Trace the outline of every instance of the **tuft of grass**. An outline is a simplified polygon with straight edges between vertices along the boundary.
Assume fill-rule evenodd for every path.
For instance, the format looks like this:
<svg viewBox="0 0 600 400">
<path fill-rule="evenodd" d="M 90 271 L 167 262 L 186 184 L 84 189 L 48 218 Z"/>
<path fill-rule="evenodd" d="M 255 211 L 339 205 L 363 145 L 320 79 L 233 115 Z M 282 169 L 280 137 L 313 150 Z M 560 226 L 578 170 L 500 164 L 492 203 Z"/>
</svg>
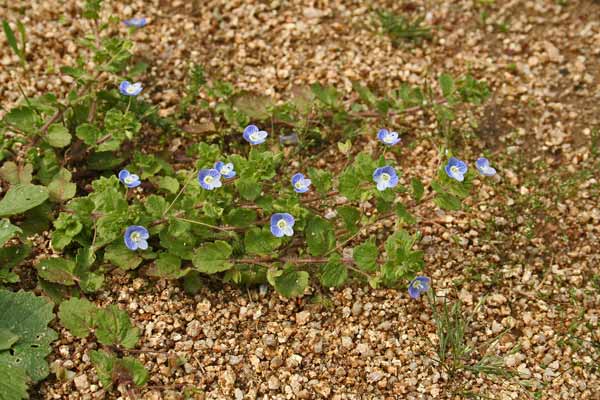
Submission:
<svg viewBox="0 0 600 400">
<path fill-rule="evenodd" d="M 404 16 L 395 14 L 392 12 L 384 10 L 377 10 L 376 13 L 384 33 L 390 36 L 394 45 L 398 45 L 403 41 L 413 41 L 418 43 L 425 39 L 432 39 L 431 26 L 423 24 L 424 18 L 422 17 L 418 17 L 411 19 Z"/>
</svg>

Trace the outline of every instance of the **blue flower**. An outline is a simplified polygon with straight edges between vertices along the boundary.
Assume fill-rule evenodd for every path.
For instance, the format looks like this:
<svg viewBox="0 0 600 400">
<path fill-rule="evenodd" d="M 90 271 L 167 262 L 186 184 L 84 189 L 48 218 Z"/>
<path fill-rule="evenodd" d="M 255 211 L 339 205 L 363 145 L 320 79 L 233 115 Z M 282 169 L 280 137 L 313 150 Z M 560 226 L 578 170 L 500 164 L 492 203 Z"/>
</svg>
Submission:
<svg viewBox="0 0 600 400">
<path fill-rule="evenodd" d="M 139 18 L 133 18 L 125 20 L 123 22 L 126 26 L 131 27 L 141 28 L 147 25 L 147 19 L 143 17 Z"/>
<path fill-rule="evenodd" d="M 390 166 L 385 166 L 375 169 L 373 176 L 373 180 L 376 182 L 378 191 L 383 191 L 388 188 L 392 188 L 397 185 L 399 180 L 397 174 L 394 169 Z"/>
<path fill-rule="evenodd" d="M 487 176 L 493 176 L 496 174 L 496 170 L 492 167 L 491 167 L 488 159 L 483 157 L 482 157 L 476 160 L 476 167 L 477 169 L 482 175 Z"/>
<path fill-rule="evenodd" d="M 298 135 L 293 132 L 289 135 L 280 135 L 279 140 L 281 145 L 289 144 L 287 145 L 297 144 L 299 141 Z"/>
<path fill-rule="evenodd" d="M 277 237 L 292 236 L 294 232 L 293 228 L 295 221 L 294 217 L 288 213 L 276 213 L 271 216 L 270 228 L 273 235 Z"/>
<path fill-rule="evenodd" d="M 223 178 L 228 178 L 226 179 L 232 178 L 236 176 L 236 172 L 234 169 L 234 164 L 230 163 L 225 164 L 225 163 L 221 161 L 217 161 L 214 165 L 214 169 L 215 169 L 220 173 Z"/>
<path fill-rule="evenodd" d="M 244 129 L 243 134 L 244 139 L 253 145 L 256 145 L 264 143 L 268 135 L 267 131 L 261 131 L 257 126 L 253 125 L 249 125 Z"/>
<path fill-rule="evenodd" d="M 217 169 L 201 169 L 198 174 L 198 180 L 201 187 L 207 190 L 212 190 L 222 186 L 221 180 L 221 175 Z"/>
<path fill-rule="evenodd" d="M 468 167 L 466 163 L 454 157 L 451 157 L 448 162 L 448 163 L 445 167 L 446 174 L 451 178 L 461 182 L 464 180 L 464 174 L 466 174 Z"/>
<path fill-rule="evenodd" d="M 134 188 L 140 185 L 142 183 L 141 182 L 138 175 L 132 174 L 128 171 L 128 170 L 124 169 L 119 172 L 118 176 L 119 180 L 129 188 Z"/>
<path fill-rule="evenodd" d="M 120 83 L 119 88 L 121 94 L 127 96 L 137 96 L 142 90 L 142 84 L 138 82 L 133 84 L 126 80 Z"/>
<path fill-rule="evenodd" d="M 386 129 L 380 129 L 378 132 L 377 136 L 380 141 L 386 145 L 392 146 L 400 142 L 402 139 L 398 137 L 398 133 L 396 132 L 390 132 Z"/>
<path fill-rule="evenodd" d="M 126 246 L 131 250 L 138 250 L 136 249 L 146 250 L 148 247 L 147 239 L 149 238 L 149 232 L 145 227 L 141 226 L 134 225 L 126 228 L 124 236 L 124 241 Z"/>
<path fill-rule="evenodd" d="M 409 283 L 408 290 L 410 297 L 417 299 L 420 297 L 421 293 L 428 291 L 430 288 L 430 278 L 423 276 L 418 276 Z"/>
<path fill-rule="evenodd" d="M 291 182 L 294 189 L 297 193 L 304 193 L 308 191 L 311 184 L 311 180 L 310 179 L 306 179 L 304 175 L 300 173 L 297 173 L 291 177 Z"/>
</svg>

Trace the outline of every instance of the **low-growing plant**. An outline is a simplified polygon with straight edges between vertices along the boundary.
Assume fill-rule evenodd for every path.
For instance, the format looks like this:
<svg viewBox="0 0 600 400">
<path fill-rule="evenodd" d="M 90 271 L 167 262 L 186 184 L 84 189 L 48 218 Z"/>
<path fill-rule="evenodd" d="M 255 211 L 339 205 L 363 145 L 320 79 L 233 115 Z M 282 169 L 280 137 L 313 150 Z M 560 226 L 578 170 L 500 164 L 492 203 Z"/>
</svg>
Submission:
<svg viewBox="0 0 600 400">
<path fill-rule="evenodd" d="M 100 20 L 101 0 L 87 0 L 82 15 L 89 21 L 92 33 L 80 40 L 86 51 L 75 65 L 60 69 L 74 81 L 65 100 L 51 93 L 33 98 L 26 97 L 15 107 L 6 111 L 0 123 L 0 173 L 6 193 L 0 203 L 0 284 L 17 284 L 19 268 L 34 264 L 39 288 L 59 305 L 60 322 L 76 337 L 87 338 L 91 333 L 104 348 L 90 354 L 104 388 L 141 385 L 148 379 L 141 363 L 121 353 L 137 344 L 137 329 L 131 326 L 126 314 L 113 305 L 101 310 L 80 296 L 100 291 L 106 274 L 116 268 L 162 279 L 181 280 L 186 291 L 195 292 L 208 278 L 241 285 L 269 284 L 284 297 L 302 296 L 309 284 L 335 288 L 357 279 L 374 287 L 405 287 L 420 282 L 414 279 L 424 267 L 423 252 L 418 249 L 420 235 L 413 226 L 420 220 L 419 208 L 430 202 L 447 211 L 459 210 L 470 193 L 474 176 L 493 176 L 496 172 L 485 157 L 474 162 L 476 172 L 442 145 L 435 178 L 427 183 L 416 177 L 404 180 L 397 156 L 405 133 L 372 126 L 390 126 L 407 113 L 423 110 L 437 119 L 439 132 L 449 132 L 461 106 L 481 104 L 490 95 L 486 84 L 468 75 L 455 79 L 446 73 L 439 76 L 439 89 L 403 86 L 382 95 L 355 81 L 356 100 L 348 103 L 336 88 L 317 84 L 296 89 L 291 99 L 276 102 L 267 96 L 238 91 L 232 84 L 209 76 L 200 65 L 192 65 L 185 95 L 173 117 L 160 117 L 156 107 L 143 99 L 146 62 L 131 63 L 134 46 L 131 35 L 123 38 L 114 33 L 119 19 Z M 153 146 L 145 146 L 142 126 L 165 143 L 177 136 L 188 146 L 184 155 L 150 154 Z M 345 159 L 341 169 L 319 167 L 304 161 L 323 154 L 314 150 L 332 142 Z M 192 143 L 197 128 L 184 123 L 191 114 L 201 114 L 211 121 L 202 131 L 208 140 Z M 52 257 L 34 248 L 30 238 L 49 230 Z M 377 149 L 357 151 L 360 135 L 378 139 Z M 144 17 L 124 21 L 131 33 L 149 23 Z M 407 23 L 413 37 L 426 37 L 420 21 Z M 385 238 L 375 235 L 384 219 L 392 221 Z M 18 55 L 25 48 L 10 45 Z M 13 32 L 6 22 L 7 37 Z"/>
</svg>

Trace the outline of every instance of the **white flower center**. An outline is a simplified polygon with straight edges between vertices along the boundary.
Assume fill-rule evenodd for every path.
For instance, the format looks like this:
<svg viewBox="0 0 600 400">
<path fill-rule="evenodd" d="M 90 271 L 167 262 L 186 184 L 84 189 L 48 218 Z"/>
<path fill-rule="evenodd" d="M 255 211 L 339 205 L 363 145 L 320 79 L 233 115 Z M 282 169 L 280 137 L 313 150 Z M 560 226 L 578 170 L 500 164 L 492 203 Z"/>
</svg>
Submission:
<svg viewBox="0 0 600 400">
<path fill-rule="evenodd" d="M 295 185 L 296 188 L 301 189 L 304 187 L 303 180 L 298 180 Z"/>
<path fill-rule="evenodd" d="M 284 230 L 287 226 L 287 224 L 285 220 L 282 219 L 277 222 L 277 226 L 282 230 Z"/>
<path fill-rule="evenodd" d="M 455 174 L 459 173 L 459 170 L 458 166 L 451 166 L 450 168 L 451 172 Z"/>
<path fill-rule="evenodd" d="M 130 184 L 134 182 L 136 180 L 130 175 L 124 178 L 124 182 L 127 184 Z"/>
<path fill-rule="evenodd" d="M 130 235 L 130 239 L 134 242 L 139 242 L 141 240 L 141 236 L 139 232 L 134 232 Z"/>
<path fill-rule="evenodd" d="M 227 165 L 224 165 L 221 169 L 221 173 L 224 175 L 229 174 L 231 171 L 231 167 Z"/>
<path fill-rule="evenodd" d="M 389 143 L 393 142 L 394 139 L 393 136 L 388 134 L 389 135 L 384 136 L 384 142 Z"/>
<path fill-rule="evenodd" d="M 386 182 L 386 183 L 390 181 L 391 177 L 388 173 L 382 173 L 381 177 L 381 181 Z"/>
<path fill-rule="evenodd" d="M 249 136 L 252 141 L 258 141 L 260 138 L 259 134 L 257 133 L 259 132 L 255 132 L 255 133 L 250 134 L 250 136 Z"/>
<path fill-rule="evenodd" d="M 204 178 L 204 182 L 209 185 L 213 183 L 214 179 L 212 176 L 208 175 Z"/>
<path fill-rule="evenodd" d="M 129 85 L 126 89 L 127 93 L 133 94 L 134 92 L 135 94 L 136 89 L 137 88 L 133 85 Z"/>
</svg>

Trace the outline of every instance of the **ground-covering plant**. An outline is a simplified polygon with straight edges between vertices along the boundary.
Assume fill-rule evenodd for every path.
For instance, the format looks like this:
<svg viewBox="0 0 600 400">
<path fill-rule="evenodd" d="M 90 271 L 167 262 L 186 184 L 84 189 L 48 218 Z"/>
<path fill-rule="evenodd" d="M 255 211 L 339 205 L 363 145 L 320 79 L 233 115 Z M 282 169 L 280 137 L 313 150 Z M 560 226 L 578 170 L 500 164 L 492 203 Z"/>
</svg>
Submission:
<svg viewBox="0 0 600 400">
<path fill-rule="evenodd" d="M 487 159 L 481 158 L 470 165 L 441 145 L 439 171 L 430 183 L 414 177 L 406 187 L 401 181 L 402 170 L 391 155 L 400 151 L 403 135 L 389 128 L 371 129 L 374 122 L 389 126 L 404 114 L 421 109 L 433 116 L 445 137 L 462 105 L 480 104 L 490 95 L 486 85 L 469 75 L 455 79 L 446 73 L 439 76 L 439 88 L 403 86 L 382 96 L 359 83 L 354 84 L 357 100 L 348 104 L 337 89 L 317 84 L 297 90 L 292 99 L 277 103 L 265 96 L 237 91 L 230 83 L 208 78 L 200 65 L 191 66 L 188 87 L 174 117 L 160 117 L 155 106 L 143 100 L 145 63 L 132 64 L 133 36 L 119 37 L 115 28 L 119 19 L 101 20 L 101 0 L 87 0 L 82 16 L 89 20 L 92 33 L 81 40 L 84 49 L 76 65 L 61 68 L 61 72 L 73 78 L 73 86 L 64 100 L 49 92 L 33 99 L 23 94 L 23 102 L 6 112 L 0 124 L 3 189 L 6 193 L 0 203 L 0 259 L 0 284 L 18 284 L 20 270 L 34 264 L 39 288 L 59 305 L 60 322 L 75 336 L 83 338 L 92 334 L 104 348 L 90 355 L 104 387 L 142 385 L 148 377 L 140 362 L 123 354 L 136 345 L 138 334 L 124 311 L 112 306 L 100 310 L 84 298 L 101 290 L 105 274 L 117 268 L 164 279 L 181 280 L 187 291 L 194 292 L 207 278 L 243 285 L 268 284 L 285 297 L 301 296 L 310 284 L 336 288 L 355 278 L 375 287 L 408 287 L 411 297 L 430 283 L 419 275 L 424 266 L 423 253 L 418 248 L 419 234 L 412 229 L 418 208 L 430 201 L 446 211 L 460 210 L 464 199 L 469 196 L 475 175 L 493 176 L 496 172 Z M 302 164 L 293 168 L 292 159 L 332 141 L 347 158 L 342 171 Z M 167 141 L 178 136 L 188 143 L 185 165 L 144 149 L 143 128 Z M 212 142 L 198 141 L 184 121 L 195 112 L 209 117 Z M 2 24 L 11 45 L 26 68 L 25 28 L 18 24 L 22 42 L 19 46 L 9 23 Z M 380 142 L 377 150 L 356 152 L 351 146 L 359 134 L 367 132 Z M 396 220 L 394 230 L 382 241 L 368 230 L 384 219 Z M 50 230 L 51 254 L 42 254 L 36 235 Z M 149 23 L 143 17 L 124 21 L 132 33 Z M 11 351 L 17 332 L 8 328 L 4 351 Z M 25 376 L 34 381 L 44 378 L 25 369 Z M 25 397 L 22 391 L 9 399 Z M 281 151 L 292 144 L 292 152 Z"/>
</svg>

